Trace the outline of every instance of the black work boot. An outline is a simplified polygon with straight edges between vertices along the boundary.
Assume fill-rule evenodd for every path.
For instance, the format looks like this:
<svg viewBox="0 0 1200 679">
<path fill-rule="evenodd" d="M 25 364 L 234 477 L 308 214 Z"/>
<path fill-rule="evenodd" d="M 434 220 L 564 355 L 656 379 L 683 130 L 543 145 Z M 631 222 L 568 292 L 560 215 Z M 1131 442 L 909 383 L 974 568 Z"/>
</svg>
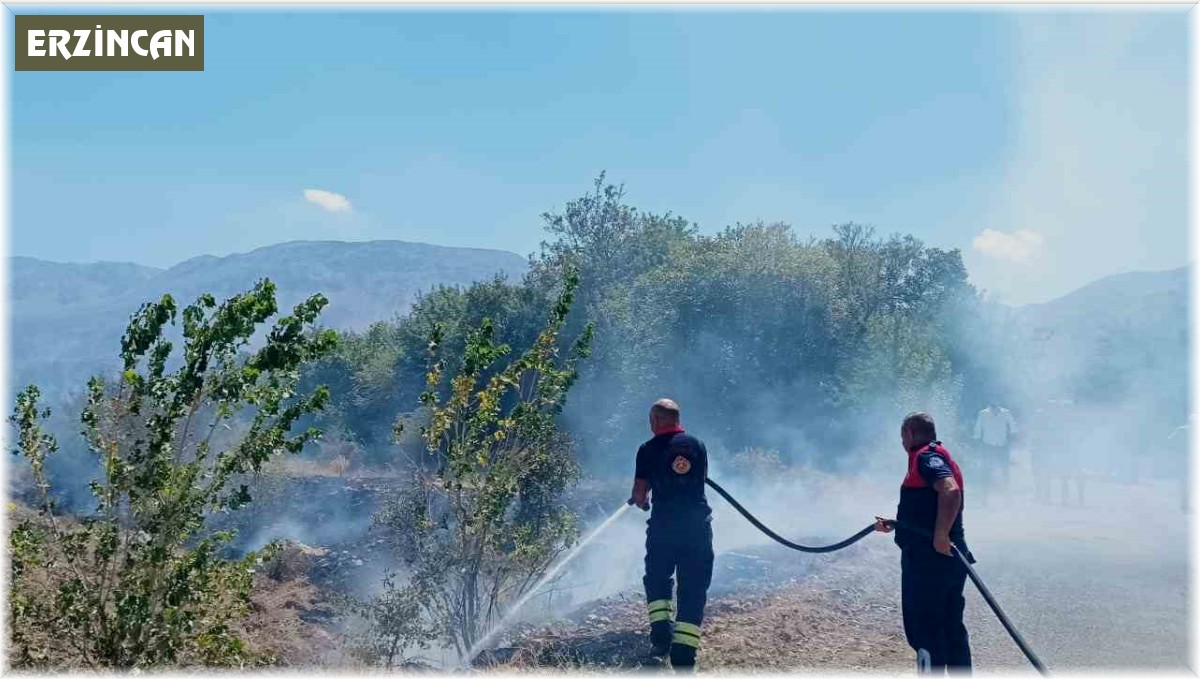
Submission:
<svg viewBox="0 0 1200 679">
<path fill-rule="evenodd" d="M 666 621 L 658 621 L 651 623 L 650 639 L 652 647 L 652 655 L 659 657 L 666 656 L 670 649 L 673 636 L 673 623 L 668 620 Z"/>
<path fill-rule="evenodd" d="M 687 645 L 676 643 L 672 643 L 670 647 L 670 661 L 673 669 L 677 672 L 692 673 L 695 668 L 696 648 Z"/>
</svg>

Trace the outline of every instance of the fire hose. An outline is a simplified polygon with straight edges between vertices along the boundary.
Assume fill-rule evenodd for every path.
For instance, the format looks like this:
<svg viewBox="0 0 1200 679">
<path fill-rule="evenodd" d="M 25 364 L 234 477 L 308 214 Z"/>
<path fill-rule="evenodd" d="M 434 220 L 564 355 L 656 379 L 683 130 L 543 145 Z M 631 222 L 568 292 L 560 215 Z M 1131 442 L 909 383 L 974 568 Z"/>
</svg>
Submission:
<svg viewBox="0 0 1200 679">
<path fill-rule="evenodd" d="M 826 553 L 836 551 L 852 545 L 876 530 L 873 522 L 847 539 L 830 545 L 820 546 L 807 546 L 789 541 L 773 531 L 754 516 L 717 483 L 709 478 L 705 482 L 734 507 L 738 512 L 763 533 L 777 542 L 791 549 L 807 553 Z M 1047 670 L 1000 607 L 989 590 L 963 554 L 952 545 L 951 550 L 965 568 L 967 574 L 1009 635 L 1038 673 L 1044 676 L 1048 675 Z M 906 530 L 932 539 L 932 532 L 923 528 L 893 520 L 886 520 L 886 523 L 900 530 Z"/>
</svg>

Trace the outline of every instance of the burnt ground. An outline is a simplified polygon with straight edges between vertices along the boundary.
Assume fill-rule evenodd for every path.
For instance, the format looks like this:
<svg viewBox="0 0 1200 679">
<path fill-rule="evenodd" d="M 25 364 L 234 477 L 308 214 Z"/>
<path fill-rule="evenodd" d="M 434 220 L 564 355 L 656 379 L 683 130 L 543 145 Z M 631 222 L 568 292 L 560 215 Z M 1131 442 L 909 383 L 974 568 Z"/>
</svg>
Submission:
<svg viewBox="0 0 1200 679">
<path fill-rule="evenodd" d="M 871 670 L 893 671 L 911 668 L 912 662 L 900 632 L 898 602 L 876 596 L 888 579 L 899 578 L 896 568 L 863 571 L 863 559 L 885 561 L 893 555 L 887 544 L 878 543 L 853 547 L 837 556 L 781 555 L 772 547 L 739 550 L 718 555 L 698 663 L 702 670 L 720 671 Z M 478 664 L 494 664 L 509 669 L 552 668 L 560 669 L 621 670 L 655 669 L 662 663 L 648 656 L 644 602 L 639 592 L 630 591 L 582 608 L 565 621 L 543 628 L 526 630 L 508 646 L 481 658 Z"/>
</svg>

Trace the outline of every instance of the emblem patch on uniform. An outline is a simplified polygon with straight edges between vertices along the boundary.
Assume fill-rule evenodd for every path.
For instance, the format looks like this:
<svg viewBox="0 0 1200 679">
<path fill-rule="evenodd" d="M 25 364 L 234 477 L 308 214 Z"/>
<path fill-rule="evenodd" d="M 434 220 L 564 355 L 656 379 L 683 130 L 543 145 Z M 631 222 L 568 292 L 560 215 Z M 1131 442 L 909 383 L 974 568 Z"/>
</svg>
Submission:
<svg viewBox="0 0 1200 679">
<path fill-rule="evenodd" d="M 939 468 L 944 466 L 944 462 L 940 457 L 936 456 L 930 456 L 928 460 L 928 465 L 933 468 Z"/>
<path fill-rule="evenodd" d="M 679 455 L 673 460 L 672 467 L 675 473 L 682 475 L 689 472 L 691 468 L 691 463 L 686 457 Z"/>
</svg>

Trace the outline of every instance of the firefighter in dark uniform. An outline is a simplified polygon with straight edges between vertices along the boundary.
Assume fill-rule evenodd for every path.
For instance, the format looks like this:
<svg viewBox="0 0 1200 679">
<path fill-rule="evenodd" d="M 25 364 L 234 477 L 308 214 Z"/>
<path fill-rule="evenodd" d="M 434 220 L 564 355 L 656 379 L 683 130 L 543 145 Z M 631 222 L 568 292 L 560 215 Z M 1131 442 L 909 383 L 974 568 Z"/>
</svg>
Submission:
<svg viewBox="0 0 1200 679">
<path fill-rule="evenodd" d="M 963 622 L 966 570 L 952 551 L 952 547 L 960 551 L 970 563 L 975 563 L 965 543 L 962 518 L 963 480 L 959 467 L 938 440 L 933 419 L 925 413 L 914 413 L 905 418 L 901 428 L 902 443 L 908 456 L 908 471 L 902 483 L 896 521 L 925 530 L 924 534 L 896 527 L 895 541 L 901 550 L 902 617 L 907 642 L 917 652 L 918 672 L 970 672 L 971 656 L 967 631 Z M 890 532 L 894 527 L 882 518 L 877 524 L 877 531 Z"/>
<path fill-rule="evenodd" d="M 644 583 L 651 630 L 650 636 L 654 654 L 662 657 L 669 652 L 671 665 L 679 670 L 690 671 L 694 668 L 714 558 L 712 543 L 711 510 L 706 500 L 707 452 L 704 444 L 681 428 L 679 405 L 668 399 L 661 399 L 650 410 L 650 426 L 654 436 L 638 449 L 633 490 L 629 503 L 651 512 L 647 530 Z M 677 615 L 672 622 L 672 593 L 677 594 Z M 678 591 L 673 593 L 675 576 L 678 580 Z"/>
</svg>

